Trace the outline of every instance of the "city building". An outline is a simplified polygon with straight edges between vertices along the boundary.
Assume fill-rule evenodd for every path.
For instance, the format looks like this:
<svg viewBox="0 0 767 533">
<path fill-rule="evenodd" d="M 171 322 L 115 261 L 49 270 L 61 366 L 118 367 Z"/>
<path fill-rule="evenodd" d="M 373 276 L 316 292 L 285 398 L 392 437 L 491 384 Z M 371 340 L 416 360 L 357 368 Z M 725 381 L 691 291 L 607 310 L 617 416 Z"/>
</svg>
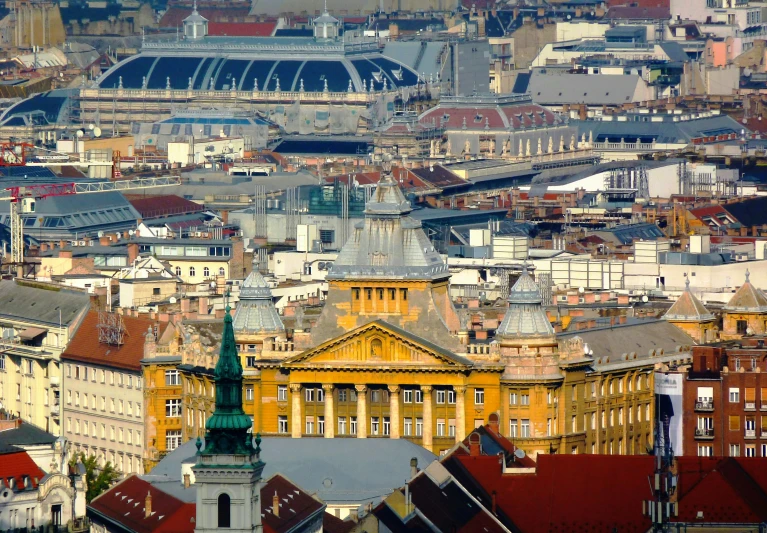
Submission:
<svg viewBox="0 0 767 533">
<path fill-rule="evenodd" d="M 125 475 L 143 472 L 145 402 L 140 362 L 144 357 L 147 336 L 155 336 L 157 326 L 156 321 L 100 311 L 89 311 L 62 355 L 63 367 L 63 420 L 62 435 L 67 438 L 73 451 L 95 456 L 101 466 L 109 461 L 117 471 Z"/>
<path fill-rule="evenodd" d="M 665 320 L 681 329 L 699 344 L 705 344 L 716 341 L 718 331 L 716 318 L 700 301 L 691 291 L 689 278 L 687 279 L 685 290 L 664 315 Z"/>
<path fill-rule="evenodd" d="M 0 318 L 2 322 L 2 338 L 0 342 L 0 401 L 4 410 L 55 435 L 60 434 L 62 372 L 59 358 L 83 320 L 90 306 L 90 300 L 87 293 L 36 282 L 28 282 L 20 280 L 0 280 Z"/>
<path fill-rule="evenodd" d="M 752 337 L 747 336 L 734 343 L 723 343 L 718 345 L 694 347 L 692 366 L 683 377 L 683 445 L 687 455 L 709 456 L 754 457 L 767 458 L 767 381 L 765 377 L 767 352 L 763 336 Z"/>
<path fill-rule="evenodd" d="M 746 270 L 744 283 L 738 289 L 727 304 L 723 307 L 721 339 L 725 340 L 736 339 L 746 335 L 764 335 L 767 331 L 767 296 L 750 282 L 750 272 Z"/>
</svg>

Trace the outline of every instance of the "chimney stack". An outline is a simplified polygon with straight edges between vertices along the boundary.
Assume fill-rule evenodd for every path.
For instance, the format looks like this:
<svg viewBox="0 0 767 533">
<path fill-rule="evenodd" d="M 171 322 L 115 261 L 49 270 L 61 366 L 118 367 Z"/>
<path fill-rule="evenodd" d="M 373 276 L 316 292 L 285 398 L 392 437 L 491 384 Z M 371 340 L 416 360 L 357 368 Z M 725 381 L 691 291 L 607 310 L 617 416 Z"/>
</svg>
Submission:
<svg viewBox="0 0 767 533">
<path fill-rule="evenodd" d="M 279 498 L 277 492 L 275 491 L 273 498 L 273 506 L 272 511 L 275 516 L 279 518 Z"/>
<path fill-rule="evenodd" d="M 184 488 L 189 488 L 190 486 L 190 474 L 186 473 L 188 474 L 184 474 L 183 478 L 183 482 Z"/>
<path fill-rule="evenodd" d="M 410 473 L 411 479 L 415 477 L 418 473 L 418 460 L 416 457 L 412 457 L 410 461 Z"/>
<path fill-rule="evenodd" d="M 145 518 L 149 518 L 151 516 L 152 512 L 152 497 L 150 492 L 148 491 L 147 495 L 145 499 Z"/>
</svg>

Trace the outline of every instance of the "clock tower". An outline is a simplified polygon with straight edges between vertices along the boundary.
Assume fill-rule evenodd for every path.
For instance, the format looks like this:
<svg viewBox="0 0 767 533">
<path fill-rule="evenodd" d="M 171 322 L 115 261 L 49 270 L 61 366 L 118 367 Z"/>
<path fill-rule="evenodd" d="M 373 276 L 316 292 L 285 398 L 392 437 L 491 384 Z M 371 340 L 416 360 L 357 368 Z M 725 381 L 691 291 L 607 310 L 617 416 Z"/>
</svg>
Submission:
<svg viewBox="0 0 767 533">
<path fill-rule="evenodd" d="M 219 357 L 214 374 L 216 393 L 215 411 L 207 422 L 204 447 L 199 437 L 197 443 L 197 461 L 193 469 L 197 489 L 196 502 L 196 522 L 195 533 L 211 533 L 225 530 L 234 533 L 262 533 L 260 494 L 264 464 L 260 459 L 260 436 L 253 445 L 252 420 L 242 410 L 243 369 L 238 354 L 229 307 L 227 306 L 222 340 Z"/>
</svg>

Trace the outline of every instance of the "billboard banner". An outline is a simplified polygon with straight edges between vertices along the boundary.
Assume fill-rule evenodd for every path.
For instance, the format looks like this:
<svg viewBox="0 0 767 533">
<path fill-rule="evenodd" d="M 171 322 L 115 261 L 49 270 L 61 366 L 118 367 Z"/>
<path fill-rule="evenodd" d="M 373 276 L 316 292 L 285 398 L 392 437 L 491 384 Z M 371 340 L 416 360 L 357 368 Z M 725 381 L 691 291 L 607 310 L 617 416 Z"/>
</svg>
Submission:
<svg viewBox="0 0 767 533">
<path fill-rule="evenodd" d="M 661 446 L 670 441 L 675 455 L 683 455 L 683 430 L 682 426 L 683 412 L 683 375 L 677 373 L 673 374 L 655 373 L 655 396 L 656 402 L 655 411 L 656 421 L 661 423 L 655 427 L 661 429 Z"/>
</svg>

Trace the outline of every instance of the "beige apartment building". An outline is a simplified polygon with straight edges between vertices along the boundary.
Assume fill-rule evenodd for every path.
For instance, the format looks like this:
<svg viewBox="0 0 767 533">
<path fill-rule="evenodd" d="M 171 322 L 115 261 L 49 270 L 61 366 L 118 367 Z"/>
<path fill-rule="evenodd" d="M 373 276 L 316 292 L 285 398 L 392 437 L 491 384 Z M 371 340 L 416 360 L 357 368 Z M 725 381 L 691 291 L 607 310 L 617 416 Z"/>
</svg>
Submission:
<svg viewBox="0 0 767 533">
<path fill-rule="evenodd" d="M 62 415 L 63 434 L 68 440 L 71 453 L 83 452 L 97 457 L 100 464 L 111 463 L 124 475 L 142 474 L 143 432 L 144 403 L 140 361 L 144 356 L 146 334 L 155 334 L 155 321 L 101 312 L 89 311 L 70 344 L 61 356 L 63 368 Z"/>
<path fill-rule="evenodd" d="M 61 353 L 85 315 L 90 305 L 89 297 L 86 292 L 49 285 L 44 283 L 7 280 L 0 283 L 0 408 L 55 435 L 59 435 L 61 418 L 60 393 L 61 382 L 60 361 Z"/>
</svg>

